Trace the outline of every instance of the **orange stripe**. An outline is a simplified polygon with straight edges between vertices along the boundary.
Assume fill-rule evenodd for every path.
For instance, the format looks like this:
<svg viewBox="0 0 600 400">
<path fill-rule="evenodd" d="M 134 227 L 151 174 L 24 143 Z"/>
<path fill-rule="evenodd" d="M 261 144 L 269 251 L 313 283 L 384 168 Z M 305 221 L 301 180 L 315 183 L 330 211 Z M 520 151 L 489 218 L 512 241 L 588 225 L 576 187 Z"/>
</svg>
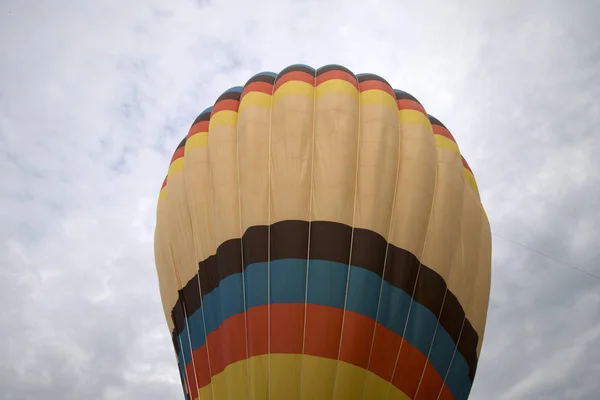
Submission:
<svg viewBox="0 0 600 400">
<path fill-rule="evenodd" d="M 210 121 L 200 121 L 192 126 L 189 131 L 187 137 L 189 138 L 194 135 L 201 132 L 208 132 L 209 122 Z"/>
<path fill-rule="evenodd" d="M 271 95 L 273 91 L 273 85 L 266 82 L 259 81 L 255 81 L 245 86 L 243 90 L 241 95 L 240 100 L 247 94 L 251 92 L 259 92 Z"/>
<path fill-rule="evenodd" d="M 184 156 L 185 146 L 182 146 L 176 150 L 172 157 L 171 162 L 172 163 L 178 159 Z"/>
<path fill-rule="evenodd" d="M 397 100 L 398 108 L 400 110 L 414 110 L 419 111 L 426 115 L 426 112 L 423 106 L 419 103 L 413 100 L 405 99 L 400 99 L 402 100 Z"/>
<path fill-rule="evenodd" d="M 218 101 L 213 107 L 211 114 L 211 116 L 220 111 L 224 111 L 224 110 L 237 112 L 239 107 L 239 101 L 231 99 L 223 99 L 225 100 Z"/>
<path fill-rule="evenodd" d="M 345 80 L 353 85 L 358 89 L 358 82 L 356 77 L 344 71 L 338 70 L 333 70 L 324 73 L 318 76 L 316 80 L 317 84 L 318 85 L 329 80 L 337 79 L 341 80 Z"/>
<path fill-rule="evenodd" d="M 166 176 L 163 181 L 161 188 L 161 191 L 167 184 L 167 180 L 168 176 Z"/>
<path fill-rule="evenodd" d="M 448 129 L 440 125 L 434 124 L 432 124 L 433 133 L 436 134 L 443 136 L 455 142 L 456 144 L 456 141 L 453 136 Z"/>
<path fill-rule="evenodd" d="M 389 94 L 396 100 L 396 96 L 392 88 L 388 85 L 380 81 L 376 80 L 370 80 L 362 82 L 359 83 L 360 91 L 361 92 L 368 90 L 381 90 Z"/>
<path fill-rule="evenodd" d="M 390 382 L 400 347 L 401 337 L 365 316 L 346 310 L 340 360 L 366 369 L 369 361 L 370 345 L 376 325 L 375 339 L 368 370 Z M 344 309 L 317 305 L 307 304 L 305 354 L 337 360 Z M 211 372 L 213 376 L 223 371 L 226 366 L 246 358 L 246 330 L 244 324 L 244 314 L 240 313 L 225 320 L 219 329 L 208 335 L 208 346 L 211 364 Z M 305 303 L 288 303 L 286 304 L 271 304 L 271 353 L 301 354 Z M 426 356 L 408 342 L 404 341 L 394 377 L 393 384 L 409 396 L 414 395 L 426 362 Z M 263 355 L 268 353 L 268 332 L 267 305 L 250 308 L 246 313 L 248 345 L 248 357 Z M 199 387 L 203 387 L 210 383 L 210 376 L 206 359 L 206 344 L 193 351 Z M 444 392 L 450 393 L 443 383 L 443 379 L 433 367 L 429 365 L 425 373 L 424 382 L 438 390 L 444 385 Z"/>
<path fill-rule="evenodd" d="M 279 77 L 275 84 L 275 91 L 285 83 L 292 81 L 301 81 L 309 84 L 315 86 L 315 77 L 305 72 L 299 71 L 293 71 L 285 74 Z"/>
</svg>

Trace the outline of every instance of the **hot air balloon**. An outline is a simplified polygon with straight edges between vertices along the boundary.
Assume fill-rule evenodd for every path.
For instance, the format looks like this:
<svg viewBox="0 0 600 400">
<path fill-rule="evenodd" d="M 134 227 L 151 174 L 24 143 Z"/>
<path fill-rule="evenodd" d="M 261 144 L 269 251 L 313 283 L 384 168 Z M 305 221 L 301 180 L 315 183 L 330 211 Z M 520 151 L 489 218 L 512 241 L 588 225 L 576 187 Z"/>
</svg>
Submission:
<svg viewBox="0 0 600 400">
<path fill-rule="evenodd" d="M 453 135 L 410 94 L 392 88 L 385 79 L 373 74 L 356 74 L 337 64 L 316 69 L 303 65 L 291 65 L 277 74 L 265 72 L 252 76 L 244 86 L 229 89 L 197 117 L 173 155 L 158 200 L 155 239 L 155 257 L 163 309 L 170 330 L 186 399 L 466 399 L 472 387 L 486 324 L 491 275 L 491 233 L 473 173 L 460 152 Z"/>
</svg>

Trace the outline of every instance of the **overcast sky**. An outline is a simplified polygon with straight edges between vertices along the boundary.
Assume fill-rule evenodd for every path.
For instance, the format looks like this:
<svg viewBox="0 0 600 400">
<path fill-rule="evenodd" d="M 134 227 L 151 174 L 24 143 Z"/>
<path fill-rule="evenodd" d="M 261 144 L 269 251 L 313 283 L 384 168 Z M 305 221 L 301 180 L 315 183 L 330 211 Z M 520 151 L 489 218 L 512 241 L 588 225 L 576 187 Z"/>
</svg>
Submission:
<svg viewBox="0 0 600 400">
<path fill-rule="evenodd" d="M 493 277 L 486 335 L 471 400 L 597 399 L 600 383 L 600 281 L 500 238 L 506 237 L 600 276 L 600 1 L 398 1 L 263 1 L 141 0 L 81 1 L 1 0 L 0 5 L 0 321 L 0 399 L 150 399 L 181 399 L 182 393 L 175 359 L 160 302 L 152 248 L 157 195 L 172 153 L 198 113 L 211 104 L 221 92 L 263 70 L 278 71 L 290 63 L 305 63 L 315 67 L 331 63 L 343 64 L 356 72 L 374 72 L 386 78 L 393 87 L 409 91 L 452 131 L 476 175 L 495 236 L 493 240 Z"/>
</svg>

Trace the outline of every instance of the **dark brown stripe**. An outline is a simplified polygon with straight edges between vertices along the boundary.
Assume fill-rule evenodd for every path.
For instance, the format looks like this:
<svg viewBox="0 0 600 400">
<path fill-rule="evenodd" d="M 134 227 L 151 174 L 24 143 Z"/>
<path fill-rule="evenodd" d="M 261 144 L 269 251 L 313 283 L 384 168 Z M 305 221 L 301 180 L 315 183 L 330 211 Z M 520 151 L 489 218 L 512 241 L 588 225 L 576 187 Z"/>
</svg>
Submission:
<svg viewBox="0 0 600 400">
<path fill-rule="evenodd" d="M 230 92 L 225 92 L 220 95 L 215 103 L 216 105 L 219 101 L 226 100 L 235 100 L 239 101 L 241 96 L 241 90 L 240 92 L 236 91 L 228 91 Z"/>
<path fill-rule="evenodd" d="M 478 359 L 476 351 L 477 351 L 478 335 L 471 323 L 468 319 L 464 319 L 464 325 L 463 330 L 458 344 L 457 349 L 464 357 L 469 367 L 469 376 L 472 382 L 475 375 Z"/>
<path fill-rule="evenodd" d="M 408 93 L 403 91 L 398 90 L 394 90 L 396 97 L 397 100 L 411 100 L 421 104 L 415 97 Z"/>
<path fill-rule="evenodd" d="M 421 264 L 415 255 L 403 249 L 389 245 L 385 273 L 383 272 L 387 243 L 381 235 L 368 230 L 356 228 L 354 232 L 354 238 L 352 250 L 352 265 L 372 271 L 392 285 L 402 290 L 438 317 L 440 323 L 452 338 L 467 361 L 470 369 L 470 376 L 474 376 L 477 361 L 476 348 L 479 337 L 467 319 L 460 335 L 465 313 L 456 296 L 449 291 L 446 293 L 447 286 L 443 278 L 433 270 Z M 304 221 L 283 221 L 271 225 L 271 261 L 290 258 L 326 260 L 345 264 L 349 263 L 350 246 L 352 231 L 351 226 L 325 221 L 314 221 L 310 224 L 311 234 L 310 254 L 307 255 L 309 222 Z M 242 244 L 244 249 L 243 260 L 244 268 L 251 264 L 268 261 L 268 226 L 256 226 L 248 228 L 242 239 L 230 239 L 217 248 L 216 254 L 199 263 L 199 268 L 202 296 L 212 292 L 225 277 L 242 272 Z M 193 277 L 180 292 L 180 297 L 185 303 L 188 315 L 192 314 L 201 307 L 197 278 Z M 172 314 L 176 327 L 181 327 L 175 333 L 180 333 L 184 325 L 180 301 L 178 301 Z M 178 348 L 175 334 L 174 345 Z"/>
<path fill-rule="evenodd" d="M 175 151 L 175 152 L 181 148 L 184 147 L 187 139 L 187 134 L 186 136 L 178 145 Z"/>
<path fill-rule="evenodd" d="M 340 65 L 339 65 L 331 64 L 333 65 L 328 65 L 317 69 L 316 74 L 316 76 L 319 76 L 327 72 L 332 71 L 342 71 L 354 76 L 354 73 L 347 68 Z"/>
<path fill-rule="evenodd" d="M 200 122 L 205 121 L 209 121 L 210 119 L 210 115 L 211 115 L 210 111 L 205 111 L 198 115 L 197 117 L 194 121 L 192 125 L 192 126 Z"/>
<path fill-rule="evenodd" d="M 462 321 L 465 317 L 465 313 L 458 300 L 454 294 L 450 291 L 446 291 L 446 297 L 441 314 L 439 317 L 440 324 L 445 327 L 446 330 L 453 339 L 460 337 L 461 323 L 455 323 L 458 321 Z"/>
<path fill-rule="evenodd" d="M 375 74 L 367 73 L 363 74 L 361 74 L 357 76 L 357 78 L 360 83 L 373 80 L 381 82 L 391 87 L 391 85 L 383 78 Z"/>
<path fill-rule="evenodd" d="M 264 82 L 272 85 L 275 81 L 275 77 L 267 74 L 257 74 L 249 79 L 246 83 L 245 87 L 246 86 L 254 82 Z"/>
<path fill-rule="evenodd" d="M 443 127 L 446 128 L 444 124 L 441 121 L 434 117 L 430 115 L 428 115 L 428 117 L 430 121 L 431 124 L 435 124 Z"/>
<path fill-rule="evenodd" d="M 276 82 L 282 77 L 286 74 L 292 72 L 303 72 L 314 76 L 316 71 L 312 68 L 307 66 L 301 65 L 292 65 L 283 69 L 278 75 L 275 81 Z"/>
</svg>

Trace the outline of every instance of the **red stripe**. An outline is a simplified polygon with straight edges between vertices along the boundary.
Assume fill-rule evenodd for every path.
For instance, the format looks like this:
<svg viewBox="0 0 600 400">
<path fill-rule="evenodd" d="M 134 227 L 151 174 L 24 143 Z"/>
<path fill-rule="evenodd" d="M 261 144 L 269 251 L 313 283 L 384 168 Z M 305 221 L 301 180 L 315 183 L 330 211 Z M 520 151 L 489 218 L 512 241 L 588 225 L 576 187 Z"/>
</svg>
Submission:
<svg viewBox="0 0 600 400">
<path fill-rule="evenodd" d="M 449 386 L 444 385 L 440 396 L 438 400 L 454 400 L 454 396 L 453 395 L 448 387 Z"/>
<path fill-rule="evenodd" d="M 299 307 L 293 303 L 284 303 L 271 306 L 271 353 L 283 353 L 302 354 L 304 318 L 304 307 Z"/>
<path fill-rule="evenodd" d="M 462 160 L 463 166 L 467 169 L 472 173 L 473 173 L 470 167 L 465 158 L 461 156 Z"/>
<path fill-rule="evenodd" d="M 436 134 L 443 136 L 455 142 L 456 144 L 456 141 L 453 136 L 448 129 L 440 125 L 434 124 L 432 124 L 433 133 Z"/>
<path fill-rule="evenodd" d="M 209 122 L 210 121 L 200 121 L 192 126 L 189 131 L 187 137 L 188 139 L 192 136 L 198 133 L 203 132 L 208 132 Z"/>
<path fill-rule="evenodd" d="M 440 391 L 444 385 L 442 380 L 439 379 L 439 375 L 431 363 L 428 360 L 426 365 L 425 370 L 421 384 L 419 388 L 418 397 L 426 399 L 436 399 Z M 451 392 L 446 388 L 447 393 L 452 397 Z"/>
<path fill-rule="evenodd" d="M 293 71 L 283 75 L 279 77 L 275 84 L 274 91 L 278 90 L 283 84 L 292 81 L 299 81 L 307 83 L 313 86 L 315 85 L 315 77 L 307 73 L 299 71 Z"/>
<path fill-rule="evenodd" d="M 305 348 L 305 354 L 332 359 L 337 359 L 342 323 L 343 309 L 318 305 L 311 304 L 307 306 Z"/>
<path fill-rule="evenodd" d="M 400 346 L 401 337 L 365 316 L 346 310 L 340 359 L 366 370 L 371 352 L 369 370 L 385 380 L 390 381 Z M 268 332 L 267 305 L 252 307 L 246 314 L 248 330 L 244 327 L 244 314 L 240 313 L 225 320 L 219 329 L 208 334 L 208 345 L 212 376 L 222 372 L 226 366 L 246 358 L 246 332 L 248 339 L 248 357 L 268 354 Z M 338 308 L 307 304 L 305 354 L 332 359 L 337 359 L 341 333 L 343 310 Z M 301 354 L 305 304 L 299 303 L 271 304 L 271 353 Z M 426 356 L 406 341 L 402 343 L 402 349 L 393 381 L 394 385 L 408 395 L 415 392 L 426 362 Z M 206 344 L 193 352 L 199 386 L 203 387 L 210 383 L 210 376 L 206 359 Z M 443 384 L 443 378 L 432 368 L 427 368 L 424 378 L 428 384 L 439 389 Z M 375 338 L 372 353 L 369 345 L 376 325 Z"/>
<path fill-rule="evenodd" d="M 400 99 L 402 100 L 397 100 L 398 108 L 400 110 L 414 110 L 419 111 L 426 115 L 426 112 L 423 106 L 419 103 L 413 100 L 405 99 Z"/>
<path fill-rule="evenodd" d="M 392 383 L 408 396 L 410 399 L 414 398 L 427 359 L 425 355 L 411 346 L 408 342 L 404 341 L 400 353 Z M 443 379 L 438 375 L 438 379 L 441 383 Z"/>
<path fill-rule="evenodd" d="M 168 177 L 167 175 L 163 181 L 161 188 L 161 191 L 167 184 L 167 177 Z"/>
<path fill-rule="evenodd" d="M 375 329 L 375 339 L 374 339 L 369 370 L 388 382 L 391 381 L 393 371 L 402 338 L 398 335 L 382 326 L 378 323 Z"/>
<path fill-rule="evenodd" d="M 237 112 L 239 107 L 239 101 L 231 99 L 225 99 L 220 101 L 219 101 L 213 106 L 211 114 L 211 117 L 216 113 L 220 111 L 224 111 L 224 110 Z"/>
<path fill-rule="evenodd" d="M 256 306 L 258 307 L 253 307 L 247 311 L 248 339 L 248 351 L 249 357 L 252 357 L 268 353 L 268 315 L 267 306 Z"/>
<path fill-rule="evenodd" d="M 171 162 L 172 163 L 178 159 L 184 156 L 185 146 L 182 146 L 176 150 L 172 157 Z"/>
<path fill-rule="evenodd" d="M 207 338 L 208 346 L 210 357 L 211 371 L 213 376 L 223 371 L 227 365 L 228 365 L 246 358 L 246 349 L 245 338 L 246 334 L 244 314 L 240 313 L 229 318 L 215 331 L 210 333 Z"/>
<path fill-rule="evenodd" d="M 193 356 L 196 369 L 196 375 L 198 379 L 198 387 L 204 387 L 210 383 L 210 378 L 209 355 L 206 346 L 202 346 L 202 347 L 193 351 Z"/>
<path fill-rule="evenodd" d="M 347 311 L 345 316 L 341 347 L 340 360 L 344 361 L 367 370 L 370 351 L 370 344 L 372 340 L 375 326 L 375 321 L 368 317 L 357 313 Z"/>
<path fill-rule="evenodd" d="M 273 85 L 266 82 L 257 81 L 249 84 L 245 86 L 243 90 L 241 95 L 240 100 L 247 94 L 251 92 L 259 92 L 271 95 L 273 91 Z"/>
<path fill-rule="evenodd" d="M 360 92 L 363 92 L 367 90 L 381 90 L 387 93 L 391 96 L 396 100 L 396 96 L 392 88 L 388 85 L 383 82 L 376 80 L 367 80 L 369 81 L 359 82 Z"/>
<path fill-rule="evenodd" d="M 316 84 L 319 85 L 325 82 L 330 80 L 337 79 L 346 81 L 350 83 L 358 89 L 358 82 L 356 77 L 344 71 L 338 70 L 333 70 L 324 73 L 320 75 L 316 78 Z"/>
</svg>

